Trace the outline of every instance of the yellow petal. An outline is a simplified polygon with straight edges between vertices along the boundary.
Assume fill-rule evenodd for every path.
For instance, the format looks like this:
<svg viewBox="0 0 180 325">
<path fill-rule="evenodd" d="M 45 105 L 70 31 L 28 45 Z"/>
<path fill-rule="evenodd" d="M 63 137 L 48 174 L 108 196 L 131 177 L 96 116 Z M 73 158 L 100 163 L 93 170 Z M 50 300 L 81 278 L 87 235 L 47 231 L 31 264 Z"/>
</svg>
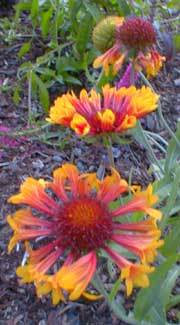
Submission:
<svg viewBox="0 0 180 325">
<path fill-rule="evenodd" d="M 71 127 L 76 133 L 80 135 L 84 135 L 88 134 L 90 130 L 90 126 L 86 119 L 81 115 L 77 113 L 76 113 L 73 118 L 70 124 Z"/>
</svg>

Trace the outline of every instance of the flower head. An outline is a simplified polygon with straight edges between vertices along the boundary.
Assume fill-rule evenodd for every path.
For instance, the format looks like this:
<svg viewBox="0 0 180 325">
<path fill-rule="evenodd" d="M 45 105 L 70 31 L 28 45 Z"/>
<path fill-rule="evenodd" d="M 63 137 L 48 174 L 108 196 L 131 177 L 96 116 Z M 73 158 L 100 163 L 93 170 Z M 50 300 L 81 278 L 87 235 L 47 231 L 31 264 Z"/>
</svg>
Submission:
<svg viewBox="0 0 180 325">
<path fill-rule="evenodd" d="M 125 279 L 128 296 L 132 291 L 134 286 L 145 287 L 149 285 L 148 274 L 154 270 L 149 264 L 153 262 L 156 255 L 156 249 L 164 243 L 159 240 L 161 233 L 157 226 L 156 219 L 161 217 L 160 211 L 150 207 L 159 199 L 152 192 L 152 188 L 136 193 L 118 173 L 113 168 L 111 175 L 107 176 L 102 180 L 97 179 L 96 174 L 79 174 L 75 165 L 66 164 L 54 171 L 53 180 L 49 182 L 27 178 L 20 188 L 20 193 L 10 197 L 9 202 L 16 204 L 24 204 L 29 207 L 17 211 L 13 216 L 8 215 L 8 221 L 14 233 L 8 247 L 9 253 L 17 242 L 24 241 L 29 255 L 27 265 L 17 267 L 17 275 L 21 277 L 23 282 L 35 282 L 37 294 L 39 296 L 50 293 L 52 294 L 53 303 L 57 304 L 61 300 L 65 301 L 67 294 L 71 300 L 77 299 L 82 295 L 90 299 L 95 299 L 100 297 L 86 291 L 97 267 L 98 252 L 103 249 L 117 266 L 121 274 L 121 278 Z M 147 218 L 141 221 L 129 223 L 121 222 L 121 216 L 135 211 L 140 211 L 147 214 Z M 133 192 L 128 202 L 113 210 L 110 204 L 122 194 L 129 195 L 129 191 Z M 130 251 L 134 256 L 133 261 L 129 260 L 116 251 L 118 246 Z M 34 242 L 33 247 L 28 241 Z"/>
<path fill-rule="evenodd" d="M 116 35 L 117 31 L 116 32 L 116 27 L 120 26 L 123 22 L 124 21 L 124 17 L 112 16 L 108 16 L 100 21 L 98 25 L 94 28 L 92 37 L 94 45 L 99 51 L 104 52 L 108 50 L 108 49 L 112 47 L 116 39 Z"/>
<path fill-rule="evenodd" d="M 151 46 L 156 43 L 156 38 L 155 31 L 152 25 L 147 21 L 141 18 L 137 17 L 133 18 L 130 18 L 126 20 L 123 24 L 118 27 L 117 32 L 117 37 L 122 44 L 128 48 L 133 49 L 144 49 L 147 47 Z"/>
<path fill-rule="evenodd" d="M 160 56 L 155 47 L 156 41 L 156 34 L 154 28 L 151 23 L 139 17 L 130 18 L 126 20 L 122 16 L 118 21 L 118 17 L 113 17 L 111 16 L 106 18 L 95 27 L 93 34 L 93 40 L 95 47 L 99 49 L 102 54 L 94 60 L 93 64 L 94 68 L 96 68 L 102 65 L 106 75 L 108 75 L 111 65 L 114 76 L 118 72 L 122 65 L 125 59 L 129 57 L 135 62 L 135 68 L 138 70 L 144 68 L 148 76 L 156 76 L 162 66 L 162 62 L 165 61 L 165 57 Z M 111 46 L 107 46 L 107 38 L 111 38 Z M 112 38 L 112 29 L 115 30 Z M 102 44 L 99 47 L 98 44 Z"/>
<path fill-rule="evenodd" d="M 80 94 L 80 98 L 77 98 L 75 93 L 64 95 L 56 100 L 54 105 L 50 109 L 50 116 L 47 120 L 53 123 L 60 124 L 71 127 L 78 135 L 95 135 L 107 133 L 119 133 L 131 128 L 135 127 L 137 120 L 148 114 L 157 108 L 157 104 L 158 96 L 150 90 L 150 88 L 144 86 L 140 89 L 137 89 L 133 86 L 127 88 L 123 87 L 119 89 L 105 85 L 102 90 L 102 95 L 98 94 L 92 89 L 89 96 L 85 89 L 83 89 Z"/>
</svg>

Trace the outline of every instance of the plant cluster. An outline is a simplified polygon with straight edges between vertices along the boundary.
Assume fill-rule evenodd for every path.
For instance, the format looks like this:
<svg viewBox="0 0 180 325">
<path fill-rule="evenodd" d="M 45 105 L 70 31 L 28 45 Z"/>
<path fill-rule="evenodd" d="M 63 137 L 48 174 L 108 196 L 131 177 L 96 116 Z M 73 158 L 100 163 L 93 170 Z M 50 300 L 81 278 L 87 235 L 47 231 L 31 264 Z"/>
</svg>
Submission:
<svg viewBox="0 0 180 325">
<path fill-rule="evenodd" d="M 24 283 L 35 282 L 37 297 L 51 293 L 53 304 L 68 300 L 76 300 L 81 296 L 93 300 L 105 298 L 111 308 L 118 318 L 130 324 L 167 324 L 166 311 L 180 303 L 180 296 L 171 294 L 180 273 L 178 265 L 180 240 L 179 200 L 180 196 L 180 124 L 175 134 L 168 125 L 161 110 L 161 98 L 153 89 L 151 82 L 160 71 L 166 59 L 160 52 L 158 45 L 159 39 L 156 21 L 152 24 L 146 17 L 152 17 L 152 1 L 102 1 L 50 0 L 18 1 L 15 18 L 13 23 L 14 37 L 21 37 L 18 23 L 22 11 L 27 10 L 32 33 L 19 52 L 19 58 L 26 56 L 37 36 L 44 47 L 44 54 L 32 62 L 26 61 L 20 66 L 18 75 L 19 79 L 14 97 L 17 101 L 19 88 L 25 77 L 28 81 L 29 111 L 29 126 L 31 126 L 31 108 L 32 94 L 39 96 L 48 124 L 43 124 L 41 128 L 49 128 L 49 123 L 61 125 L 60 133 L 75 135 L 88 143 L 98 142 L 107 148 L 110 173 L 104 177 L 105 169 L 100 173 L 80 173 L 75 165 L 67 163 L 54 170 L 52 181 L 29 177 L 22 183 L 19 193 L 10 197 L 8 203 L 24 205 L 12 215 L 8 215 L 8 223 L 14 232 L 8 247 L 9 253 L 19 241 L 24 241 L 28 259 L 17 268 L 17 274 Z M 134 185 L 132 179 L 124 180 L 117 170 L 113 155 L 112 144 L 130 145 L 135 140 L 148 150 L 150 163 L 156 179 L 143 190 L 140 185 Z M 160 122 L 169 134 L 169 142 L 157 134 L 142 128 L 141 119 L 152 112 L 157 114 Z M 109 277 L 113 277 L 111 265 L 116 265 L 116 279 L 110 292 L 106 290 L 98 270 L 98 261 L 106 261 Z M 116 297 L 123 281 L 125 284 L 127 297 L 135 291 L 134 310 L 127 312 L 123 305 L 124 297 L 116 304 Z M 48 94 L 57 83 L 64 85 L 64 90 L 51 106 Z M 172 0 L 165 4 L 158 3 L 156 16 L 161 25 L 161 11 L 176 7 L 177 1 Z M 160 149 L 163 142 L 163 159 L 158 159 L 152 147 L 152 143 Z M 76 85 L 76 91 L 69 91 L 69 85 Z M 176 9 L 173 28 L 177 29 L 176 22 Z M 175 50 L 178 37 L 174 37 Z M 89 289 L 90 282 L 94 289 Z M 118 80 L 119 73 L 122 77 Z M 125 71 L 122 76 L 121 70 Z"/>
</svg>

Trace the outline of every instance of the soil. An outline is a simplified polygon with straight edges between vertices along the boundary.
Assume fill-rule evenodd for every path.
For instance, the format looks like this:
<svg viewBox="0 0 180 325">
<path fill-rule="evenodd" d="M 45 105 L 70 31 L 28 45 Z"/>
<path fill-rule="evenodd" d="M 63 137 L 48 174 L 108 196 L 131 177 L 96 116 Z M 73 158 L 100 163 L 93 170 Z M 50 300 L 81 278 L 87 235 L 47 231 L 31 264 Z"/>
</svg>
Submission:
<svg viewBox="0 0 180 325">
<path fill-rule="evenodd" d="M 27 127 L 27 98 L 28 84 L 25 84 L 21 95 L 21 100 L 19 104 L 15 104 L 13 100 L 13 88 L 17 81 L 16 73 L 20 63 L 16 57 L 23 40 L 17 40 L 12 44 L 8 44 L 1 38 L 0 43 L 0 91 L 1 95 L 0 106 L 0 196 L 1 204 L 0 227 L 0 325 L 52 325 L 56 324 L 69 325 L 95 325 L 126 324 L 117 319 L 103 300 L 93 303 L 83 299 L 77 302 L 62 303 L 57 306 L 53 306 L 49 297 L 37 299 L 33 285 L 23 285 L 15 274 L 15 269 L 22 262 L 23 252 L 14 249 L 10 256 L 7 252 L 7 246 L 12 233 L 6 221 L 6 216 L 16 208 L 7 203 L 7 199 L 13 194 L 17 193 L 22 182 L 27 176 L 49 179 L 52 175 L 52 171 L 66 161 L 70 161 L 76 164 L 81 171 L 91 172 L 97 170 L 101 163 L 108 165 L 107 151 L 97 144 L 89 145 L 77 138 L 72 141 L 70 135 L 64 146 L 56 147 L 57 137 L 53 138 L 52 145 L 42 142 L 42 131 L 37 134 L 9 138 L 8 133 L 14 130 L 23 130 Z M 152 82 L 157 93 L 162 96 L 162 106 L 164 117 L 173 130 L 177 129 L 177 120 L 180 115 L 180 97 L 179 93 L 180 79 L 179 71 L 180 61 L 180 55 L 178 54 L 167 62 L 157 78 Z M 129 146 L 113 145 L 116 167 L 123 177 L 127 180 L 131 169 L 133 182 L 144 186 L 155 179 L 155 175 L 148 173 L 150 162 L 146 149 L 134 142 Z M 155 113 L 143 122 L 149 130 L 160 133 L 163 137 L 168 138 L 166 131 L 159 124 Z M 176 324 L 178 310 L 174 308 L 168 315 L 169 321 Z M 125 299 L 125 306 L 128 311 L 133 306 L 133 297 L 129 300 Z M 59 127 L 51 127 L 48 132 L 59 132 Z M 32 58 L 39 54 L 33 52 L 28 55 Z M 162 154 L 155 148 L 157 156 L 162 158 Z M 1 86 L 7 84 L 7 90 Z"/>
</svg>

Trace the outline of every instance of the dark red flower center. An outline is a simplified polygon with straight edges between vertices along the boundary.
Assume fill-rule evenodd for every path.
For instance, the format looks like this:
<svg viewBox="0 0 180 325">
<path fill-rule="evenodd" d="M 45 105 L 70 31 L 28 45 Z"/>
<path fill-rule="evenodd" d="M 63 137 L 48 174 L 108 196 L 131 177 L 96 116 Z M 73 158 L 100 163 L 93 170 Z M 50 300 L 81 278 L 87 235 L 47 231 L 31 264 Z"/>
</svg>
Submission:
<svg viewBox="0 0 180 325">
<path fill-rule="evenodd" d="M 107 208 L 101 202 L 94 198 L 88 197 L 84 197 L 84 198 L 73 200 L 65 204 L 60 210 L 58 216 L 58 227 L 57 236 L 62 238 L 62 245 L 66 248 L 68 248 L 78 253 L 83 250 L 90 251 L 94 249 L 103 247 L 106 240 L 110 239 L 112 232 L 112 218 Z"/>
<path fill-rule="evenodd" d="M 155 31 L 151 23 L 150 23 L 146 21 L 141 18 L 131 18 L 127 20 L 119 27 L 117 34 L 117 39 L 122 43 L 128 48 L 141 49 L 151 46 L 156 42 L 156 38 Z"/>
</svg>

